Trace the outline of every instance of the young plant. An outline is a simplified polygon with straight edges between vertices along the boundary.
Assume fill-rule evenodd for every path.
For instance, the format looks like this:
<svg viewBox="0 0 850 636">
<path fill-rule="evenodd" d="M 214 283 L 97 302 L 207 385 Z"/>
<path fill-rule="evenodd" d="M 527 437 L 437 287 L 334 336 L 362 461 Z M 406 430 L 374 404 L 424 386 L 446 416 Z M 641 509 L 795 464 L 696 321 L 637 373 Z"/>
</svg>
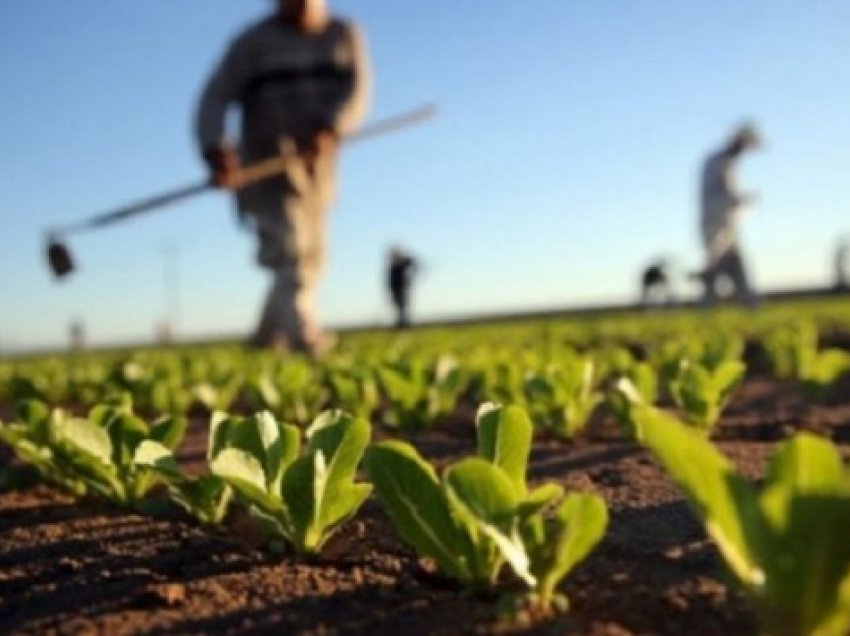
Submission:
<svg viewBox="0 0 850 636">
<path fill-rule="evenodd" d="M 670 382 L 669 389 L 674 402 L 684 414 L 686 422 L 706 433 L 710 432 L 742 380 L 746 371 L 744 363 L 737 360 L 722 362 L 713 369 L 684 359 L 680 365 L 679 374 Z"/>
<path fill-rule="evenodd" d="M 333 400 L 333 406 L 350 413 L 357 417 L 370 421 L 380 402 L 380 395 L 374 374 L 368 366 L 364 365 L 350 367 L 346 369 L 329 369 L 326 376 Z"/>
<path fill-rule="evenodd" d="M 839 379 L 850 371 L 850 354 L 840 349 L 831 348 L 816 352 L 808 361 L 801 371 L 799 379 L 804 393 L 811 399 L 817 401 L 825 400 Z"/>
<path fill-rule="evenodd" d="M 464 376 L 457 362 L 451 356 L 443 356 L 429 369 L 421 360 L 414 358 L 392 365 L 384 365 L 377 368 L 376 373 L 388 402 L 389 407 L 385 416 L 386 423 L 400 429 L 407 434 L 428 428 L 441 418 L 453 412 L 464 386 Z"/>
<path fill-rule="evenodd" d="M 763 337 L 761 343 L 774 374 L 779 379 L 801 378 L 812 359 L 816 356 L 818 348 L 818 333 L 817 328 L 813 323 L 804 321 L 791 326 L 776 329 Z"/>
<path fill-rule="evenodd" d="M 551 365 L 542 372 L 530 374 L 526 379 L 524 387 L 529 411 L 535 424 L 564 438 L 571 438 L 586 425 L 592 412 L 602 400 L 602 394 L 595 390 L 594 362 L 590 357 L 572 356 L 560 365 Z"/>
<path fill-rule="evenodd" d="M 232 489 L 218 476 L 208 473 L 195 477 L 186 475 L 177 464 L 172 450 L 156 440 L 146 440 L 139 445 L 134 454 L 134 464 L 140 470 L 148 470 L 167 486 L 170 499 L 204 525 L 216 526 L 222 523 L 227 513 L 233 494 Z M 211 442 L 208 452 L 208 461 L 212 450 Z"/>
<path fill-rule="evenodd" d="M 56 415 L 54 429 L 54 451 L 87 485 L 90 490 L 120 505 L 137 506 L 156 482 L 156 478 L 150 472 L 135 465 L 133 460 L 136 450 L 146 440 L 156 441 L 172 451 L 183 440 L 187 422 L 181 417 L 164 417 L 150 426 L 135 415 L 127 399 L 123 404 L 96 406 L 86 419 Z"/>
<path fill-rule="evenodd" d="M 0 437 L 12 446 L 21 458 L 34 466 L 39 473 L 49 480 L 67 488 L 77 495 L 93 492 L 120 505 L 131 507 L 139 504 L 156 481 L 147 471 L 137 469 L 133 462 L 134 452 L 144 440 L 155 440 L 172 449 L 182 440 L 186 424 L 182 418 L 168 417 L 159 420 L 151 426 L 133 414 L 128 397 L 121 404 L 96 406 L 86 418 L 71 417 L 58 409 L 50 413 L 44 405 L 36 402 L 23 403 L 18 409 L 19 423 L 0 427 Z"/>
<path fill-rule="evenodd" d="M 536 601 L 547 609 L 557 601 L 555 591 L 558 584 L 574 565 L 585 557 L 602 536 L 607 520 L 605 503 L 594 495 L 570 495 L 551 519 L 544 514 L 546 510 L 563 498 L 563 489 L 555 484 L 547 484 L 530 492 L 526 484 L 526 470 L 533 430 L 527 415 L 518 407 L 495 407 L 488 405 L 480 409 L 477 421 L 478 455 L 449 466 L 440 479 L 434 468 L 421 457 L 411 445 L 396 441 L 384 442 L 368 449 L 364 464 L 381 501 L 399 534 L 423 556 L 434 560 L 442 571 L 474 589 L 494 587 L 504 564 L 509 564 L 515 575 L 531 589 Z"/>
<path fill-rule="evenodd" d="M 654 405 L 659 397 L 658 378 L 652 366 L 646 363 L 636 363 L 627 369 L 621 378 L 617 381 L 608 397 L 608 402 L 612 409 L 625 437 L 631 440 L 639 440 L 639 435 L 633 424 L 631 411 L 634 404 Z"/>
<path fill-rule="evenodd" d="M 700 364 L 711 371 L 715 371 L 728 363 L 741 360 L 744 353 L 745 343 L 743 337 L 738 334 L 722 331 L 718 331 L 713 333 L 702 342 L 702 350 L 699 356 Z"/>
<path fill-rule="evenodd" d="M 312 555 L 319 553 L 326 542 L 343 523 L 353 516 L 371 492 L 371 485 L 355 482 L 355 473 L 371 434 L 370 423 L 339 412 L 326 412 L 319 416 L 306 431 L 308 445 L 305 454 L 301 455 L 301 431 L 297 427 L 281 424 L 269 413 L 265 412 L 253 417 L 237 418 L 218 415 L 214 417 L 211 433 L 211 471 L 234 489 L 249 506 L 252 515 L 303 554 Z"/>
<path fill-rule="evenodd" d="M 7 424 L 0 422 L 0 440 L 12 449 L 21 461 L 30 466 L 45 480 L 68 490 L 76 496 L 84 496 L 87 490 L 85 482 L 76 475 L 72 467 L 61 460 L 53 450 L 53 430 L 57 420 L 62 417 L 60 413 L 51 413 L 47 406 L 37 400 L 20 401 L 15 408 L 15 422 Z"/>
<path fill-rule="evenodd" d="M 850 504 L 850 474 L 844 469 L 838 449 L 828 441 L 803 433 L 780 445 L 770 461 L 763 487 L 758 492 L 707 439 L 649 407 L 645 407 L 640 416 L 644 424 L 644 442 L 685 494 L 716 544 L 734 578 L 750 597 L 767 633 L 777 636 L 841 636 L 850 630 Z"/>
</svg>

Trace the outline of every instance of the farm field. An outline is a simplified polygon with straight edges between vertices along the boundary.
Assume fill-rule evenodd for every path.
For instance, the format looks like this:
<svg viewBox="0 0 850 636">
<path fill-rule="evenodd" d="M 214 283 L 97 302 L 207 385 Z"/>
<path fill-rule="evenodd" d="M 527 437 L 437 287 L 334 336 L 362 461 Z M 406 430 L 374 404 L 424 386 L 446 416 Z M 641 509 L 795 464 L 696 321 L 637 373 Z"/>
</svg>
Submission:
<svg viewBox="0 0 850 636">
<path fill-rule="evenodd" d="M 710 447 L 726 455 L 747 484 L 780 483 L 783 470 L 767 466 L 780 444 L 803 431 L 832 442 L 845 457 L 850 445 L 850 301 L 837 299 L 769 304 L 755 313 L 699 310 L 561 319 L 345 336 L 338 351 L 320 363 L 243 350 L 233 345 L 98 353 L 0 362 L 0 421 L 5 422 L 0 449 L 0 633 L 100 633 L 457 634 L 480 633 L 591 634 L 758 634 L 761 625 L 773 633 L 846 633 L 847 600 L 828 601 L 850 572 L 850 557 L 821 536 L 789 524 L 796 541 L 769 548 L 788 560 L 827 557 L 844 569 L 830 578 L 801 566 L 791 572 L 802 586 L 819 585 L 823 598 L 778 626 L 763 614 L 776 601 L 757 584 L 748 584 L 736 554 L 770 577 L 781 577 L 752 537 L 747 549 L 718 549 L 717 528 L 733 537 L 727 518 L 691 504 L 698 497 L 688 463 L 710 483 Z M 483 441 L 488 425 L 506 440 L 524 416 L 535 431 L 521 495 L 531 497 L 547 484 L 607 507 L 607 525 L 555 585 L 570 603 L 544 608 L 527 599 L 531 576 L 511 547 L 526 550 L 538 582 L 547 563 L 520 519 L 510 532 L 483 512 L 489 495 L 463 490 L 460 473 L 474 455 L 511 472 Z M 333 451 L 315 463 L 323 430 L 351 436 L 355 421 L 363 423 L 365 461 L 352 463 L 351 485 L 376 484 L 313 544 L 297 523 L 299 499 L 287 500 L 289 474 L 299 465 L 298 450 L 275 482 L 282 509 L 246 485 L 250 459 L 233 468 L 234 451 L 247 449 L 232 430 L 293 431 L 308 430 L 300 455 L 314 463 L 305 490 L 316 486 L 326 458 L 333 478 Z M 472 581 L 403 533 L 386 479 L 401 454 L 399 442 L 408 443 L 444 477 L 443 487 L 464 541 L 471 536 L 491 561 L 493 577 Z M 577 505 L 565 528 L 546 525 L 547 546 L 599 518 Z M 109 431 L 96 442 L 134 451 L 110 467 L 108 456 L 95 470 L 92 426 Z M 846 471 L 840 488 L 817 490 L 846 510 L 850 495 Z M 184 486 L 196 478 L 216 484 L 196 501 Z M 541 525 L 560 515 L 561 493 L 541 509 Z M 846 528 L 847 515 L 824 514 L 817 527 Z M 327 409 L 343 409 L 351 418 L 313 422 Z M 800 446 L 797 466 L 826 450 Z M 801 481 L 788 487 L 791 498 L 809 494 Z M 264 523 L 276 510 L 281 516 L 274 532 Z M 426 489 L 414 506 L 431 511 Z M 232 414 L 211 429 L 212 412 Z M 487 402 L 519 407 L 478 411 Z M 268 411 L 268 420 L 238 419 Z M 484 490 L 495 492 L 501 487 L 494 477 Z M 273 456 L 266 445 L 262 472 Z M 523 446 L 520 434 L 506 448 Z M 47 415 L 55 407 L 70 415 Z M 323 510 L 316 495 L 314 517 Z"/>
</svg>

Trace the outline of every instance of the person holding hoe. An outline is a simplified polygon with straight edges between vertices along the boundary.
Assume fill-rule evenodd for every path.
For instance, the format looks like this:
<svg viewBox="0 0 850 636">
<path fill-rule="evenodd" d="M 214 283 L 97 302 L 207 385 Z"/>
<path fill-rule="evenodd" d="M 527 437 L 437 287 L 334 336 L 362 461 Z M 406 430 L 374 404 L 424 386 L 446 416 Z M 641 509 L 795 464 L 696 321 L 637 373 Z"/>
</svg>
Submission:
<svg viewBox="0 0 850 636">
<path fill-rule="evenodd" d="M 755 307 L 756 298 L 750 285 L 738 244 L 737 227 L 740 214 L 754 202 L 754 196 L 740 192 L 735 178 L 734 169 L 739 159 L 747 152 L 761 146 L 760 136 L 752 125 L 744 125 L 737 130 L 723 148 L 709 157 L 703 167 L 701 183 L 701 232 L 706 255 L 706 265 L 698 275 L 704 286 L 704 302 L 711 306 L 717 299 L 717 282 L 725 278 L 732 286 L 734 295 L 737 301 L 749 307 Z"/>
<path fill-rule="evenodd" d="M 317 356 L 329 348 L 334 339 L 319 328 L 314 307 L 316 290 L 325 263 L 326 217 L 335 195 L 338 143 L 358 126 L 366 113 L 370 82 L 370 69 L 362 35 L 354 24 L 330 15 L 325 0 L 277 0 L 277 11 L 240 34 L 230 46 L 205 87 L 197 110 L 196 139 L 216 185 L 237 190 L 237 205 L 240 220 L 255 230 L 259 242 L 258 263 L 272 273 L 272 283 L 250 344 L 260 347 L 280 347 Z M 280 154 L 291 155 L 284 175 L 240 188 L 239 175 L 241 166 Z M 228 137 L 225 124 L 228 109 L 236 104 L 241 112 L 241 131 L 237 145 Z"/>
</svg>

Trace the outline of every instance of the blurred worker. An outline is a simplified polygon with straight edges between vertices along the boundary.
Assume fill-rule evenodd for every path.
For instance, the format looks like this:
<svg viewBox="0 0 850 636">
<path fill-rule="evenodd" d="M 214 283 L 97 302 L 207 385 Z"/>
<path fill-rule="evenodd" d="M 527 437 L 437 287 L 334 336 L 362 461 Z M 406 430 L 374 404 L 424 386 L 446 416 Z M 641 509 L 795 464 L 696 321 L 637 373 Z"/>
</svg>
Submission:
<svg viewBox="0 0 850 636">
<path fill-rule="evenodd" d="M 83 352 L 86 348 L 86 340 L 85 325 L 83 321 L 79 319 L 75 319 L 70 322 L 69 329 L 70 347 L 72 352 Z"/>
<path fill-rule="evenodd" d="M 401 329 L 407 328 L 411 325 L 409 313 L 410 290 L 413 278 L 417 269 L 417 263 L 414 258 L 399 247 L 393 246 L 389 252 L 388 285 L 392 301 L 397 313 L 396 328 Z"/>
<path fill-rule="evenodd" d="M 844 236 L 840 240 L 835 253 L 835 287 L 836 291 L 847 291 L 850 286 L 850 237 Z"/>
<path fill-rule="evenodd" d="M 240 165 L 266 159 L 282 151 L 294 153 L 286 174 L 239 190 L 237 201 L 240 220 L 255 229 L 259 242 L 258 263 L 271 272 L 273 279 L 259 323 L 249 343 L 258 346 L 279 346 L 318 355 L 329 347 L 334 339 L 320 329 L 314 307 L 316 289 L 325 263 L 326 215 L 335 197 L 338 142 L 359 124 L 366 112 L 369 88 L 369 65 L 362 36 L 353 24 L 329 15 L 325 0 L 277 0 L 277 12 L 244 31 L 231 45 L 206 86 L 198 108 L 196 127 L 198 144 L 216 183 L 221 187 L 238 188 Z M 224 129 L 228 107 L 235 104 L 241 109 L 241 133 L 236 149 Z"/>
<path fill-rule="evenodd" d="M 675 299 L 670 274 L 670 267 L 668 262 L 663 259 L 658 259 L 650 264 L 643 272 L 641 278 L 641 303 L 646 306 L 672 303 Z"/>
<path fill-rule="evenodd" d="M 738 244 L 737 233 L 738 218 L 743 210 L 754 201 L 754 196 L 740 192 L 733 172 L 737 162 L 746 152 L 760 147 L 760 138 L 754 127 L 747 125 L 737 130 L 722 149 L 708 158 L 703 168 L 701 188 L 701 232 L 706 255 L 706 264 L 699 276 L 704 284 L 705 302 L 711 305 L 717 298 L 717 283 L 724 278 L 732 287 L 735 298 L 740 302 L 751 307 L 755 305 L 756 299 L 750 286 Z"/>
</svg>

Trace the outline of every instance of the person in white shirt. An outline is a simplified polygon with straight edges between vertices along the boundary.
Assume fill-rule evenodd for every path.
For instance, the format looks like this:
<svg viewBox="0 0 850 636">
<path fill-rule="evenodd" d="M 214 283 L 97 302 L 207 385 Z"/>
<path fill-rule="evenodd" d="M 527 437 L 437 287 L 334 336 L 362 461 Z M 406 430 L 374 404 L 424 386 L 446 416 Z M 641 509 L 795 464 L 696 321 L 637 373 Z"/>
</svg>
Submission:
<svg viewBox="0 0 850 636">
<path fill-rule="evenodd" d="M 756 297 L 750 285 L 738 242 L 737 227 L 740 214 L 755 201 L 755 196 L 741 192 L 736 180 L 734 170 L 738 160 L 747 152 L 758 148 L 761 143 L 759 135 L 754 126 L 746 125 L 737 130 L 723 148 L 709 157 L 704 164 L 701 182 L 701 233 L 706 255 L 706 264 L 699 276 L 703 283 L 706 304 L 713 304 L 718 298 L 717 283 L 724 278 L 733 287 L 733 294 L 737 301 L 752 308 L 756 303 Z"/>
</svg>

